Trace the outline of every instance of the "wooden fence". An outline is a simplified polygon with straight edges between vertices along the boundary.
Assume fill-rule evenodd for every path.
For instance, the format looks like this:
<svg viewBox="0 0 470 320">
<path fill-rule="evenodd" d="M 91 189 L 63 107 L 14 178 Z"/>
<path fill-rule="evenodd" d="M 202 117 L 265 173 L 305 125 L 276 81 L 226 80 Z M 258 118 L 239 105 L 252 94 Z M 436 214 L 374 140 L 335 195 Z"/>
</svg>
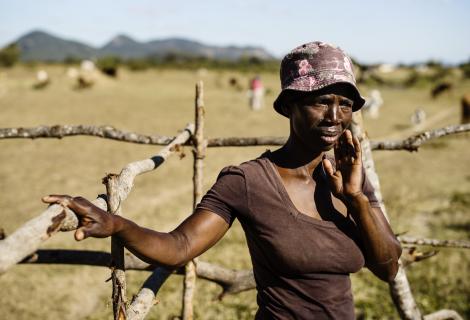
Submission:
<svg viewBox="0 0 470 320">
<path fill-rule="evenodd" d="M 153 305 L 158 291 L 168 277 L 173 273 L 184 274 L 184 287 L 182 301 L 182 319 L 189 320 L 193 318 L 193 300 L 196 278 L 202 278 L 219 284 L 222 288 L 221 296 L 256 288 L 252 270 L 233 270 L 196 259 L 190 262 L 183 268 L 172 270 L 147 264 L 123 249 L 122 244 L 112 237 L 110 253 L 94 251 L 74 250 L 40 250 L 39 246 L 57 232 L 75 230 L 79 223 L 73 212 L 58 205 L 51 205 L 40 215 L 26 223 L 6 238 L 0 235 L 0 276 L 17 263 L 33 263 L 37 264 L 52 263 L 103 266 L 111 267 L 113 312 L 115 319 L 144 319 Z M 287 140 L 283 137 L 238 137 L 205 139 L 204 134 L 204 116 L 203 85 L 201 81 L 196 86 L 195 109 L 195 125 L 189 124 L 175 137 L 141 135 L 137 133 L 124 132 L 109 126 L 42 126 L 31 128 L 0 128 L 0 139 L 15 138 L 60 138 L 76 135 L 88 135 L 134 143 L 158 145 L 166 145 L 159 153 L 147 159 L 130 163 L 123 168 L 120 174 L 109 174 L 103 179 L 106 186 L 106 196 L 99 196 L 92 202 L 102 209 L 114 214 L 122 215 L 122 205 L 132 189 L 136 176 L 156 169 L 171 155 L 178 152 L 183 145 L 193 146 L 193 207 L 202 199 L 203 163 L 207 147 L 227 147 L 281 145 Z M 418 134 L 401 141 L 369 141 L 362 128 L 362 118 L 360 113 L 355 113 L 351 127 L 354 135 L 360 139 L 363 150 L 363 160 L 366 173 L 374 187 L 385 214 L 386 210 L 383 204 L 379 180 L 375 170 L 371 150 L 401 150 L 416 151 L 420 145 L 430 140 L 451 134 L 470 131 L 470 124 L 450 126 Z M 428 315 L 422 315 L 414 300 L 404 267 L 409 264 L 422 259 L 423 255 L 417 255 L 414 249 L 400 259 L 400 268 L 395 280 L 389 283 L 391 296 L 401 319 L 424 319 L 428 320 L 443 319 L 462 319 L 454 310 L 440 310 Z M 131 302 L 127 301 L 125 270 L 153 270 Z M 406 236 L 398 236 L 402 244 L 470 248 L 470 240 L 444 240 L 417 238 Z"/>
</svg>

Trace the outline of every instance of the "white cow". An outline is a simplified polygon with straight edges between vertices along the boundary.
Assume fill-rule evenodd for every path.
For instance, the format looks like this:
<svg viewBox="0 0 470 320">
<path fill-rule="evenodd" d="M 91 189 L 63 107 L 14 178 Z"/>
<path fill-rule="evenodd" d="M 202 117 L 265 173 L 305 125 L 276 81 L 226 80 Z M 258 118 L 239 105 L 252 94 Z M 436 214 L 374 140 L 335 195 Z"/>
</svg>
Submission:
<svg viewBox="0 0 470 320">
<path fill-rule="evenodd" d="M 44 70 L 39 70 L 36 74 L 36 80 L 33 86 L 34 89 L 42 89 L 46 87 L 50 84 L 50 79 L 48 73 Z"/>
</svg>

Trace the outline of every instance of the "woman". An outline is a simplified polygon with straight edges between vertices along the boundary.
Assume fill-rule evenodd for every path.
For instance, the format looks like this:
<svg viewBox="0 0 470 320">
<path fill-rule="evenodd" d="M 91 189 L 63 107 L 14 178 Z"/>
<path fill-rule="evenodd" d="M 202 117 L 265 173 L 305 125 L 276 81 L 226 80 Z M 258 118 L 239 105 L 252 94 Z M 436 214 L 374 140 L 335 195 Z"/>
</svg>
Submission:
<svg viewBox="0 0 470 320">
<path fill-rule="evenodd" d="M 281 65 L 282 92 L 274 103 L 275 110 L 290 120 L 290 135 L 285 145 L 273 152 L 266 152 L 257 159 L 223 169 L 214 185 L 204 197 L 194 212 L 172 232 L 163 233 L 143 228 L 122 217 L 111 215 L 79 197 L 53 195 L 42 198 L 45 203 L 59 203 L 72 209 L 80 219 L 80 226 L 74 236 L 79 241 L 89 237 L 117 236 L 132 253 L 151 263 L 173 267 L 180 266 L 213 246 L 228 230 L 234 219 L 238 218 L 245 232 L 253 266 L 258 293 L 257 297 L 259 308 L 255 319 L 354 319 L 354 309 L 349 274 L 366 265 L 376 276 L 385 281 L 391 281 L 396 275 L 401 248 L 381 211 L 362 167 L 360 144 L 347 128 L 352 121 L 352 112 L 360 109 L 364 102 L 356 86 L 350 60 L 341 49 L 321 42 L 314 42 L 297 47 L 284 58 Z M 334 160 L 324 153 L 334 148 Z"/>
</svg>

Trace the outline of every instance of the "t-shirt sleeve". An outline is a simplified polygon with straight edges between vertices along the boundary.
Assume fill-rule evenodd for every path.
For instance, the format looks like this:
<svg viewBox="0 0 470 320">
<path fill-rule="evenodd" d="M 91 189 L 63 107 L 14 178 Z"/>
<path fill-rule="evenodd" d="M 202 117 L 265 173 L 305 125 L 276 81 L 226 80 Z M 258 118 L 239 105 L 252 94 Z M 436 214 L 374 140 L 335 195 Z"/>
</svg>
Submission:
<svg viewBox="0 0 470 320">
<path fill-rule="evenodd" d="M 370 206 L 373 207 L 380 207 L 380 204 L 378 200 L 375 195 L 375 190 L 365 173 L 365 169 L 363 167 L 363 180 L 362 191 L 366 196 L 369 200 Z"/>
<path fill-rule="evenodd" d="M 200 203 L 196 206 L 196 210 L 201 209 L 210 211 L 220 216 L 231 226 L 237 215 L 246 210 L 246 185 L 243 171 L 238 167 L 234 166 L 230 166 L 223 169 L 219 174 L 215 183 L 203 197 Z"/>
</svg>

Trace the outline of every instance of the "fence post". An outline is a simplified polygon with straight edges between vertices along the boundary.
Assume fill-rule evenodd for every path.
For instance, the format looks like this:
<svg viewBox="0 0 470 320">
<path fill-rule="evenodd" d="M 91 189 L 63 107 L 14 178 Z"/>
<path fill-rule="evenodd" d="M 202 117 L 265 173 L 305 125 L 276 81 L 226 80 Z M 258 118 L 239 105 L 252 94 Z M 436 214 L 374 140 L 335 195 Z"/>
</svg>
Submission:
<svg viewBox="0 0 470 320">
<path fill-rule="evenodd" d="M 195 132 L 193 140 L 193 209 L 199 203 L 202 197 L 203 181 L 203 160 L 205 156 L 207 142 L 204 138 L 204 113 L 203 90 L 203 82 L 201 81 L 196 84 L 195 111 Z M 196 283 L 196 270 L 195 261 L 189 261 L 185 267 L 184 286 L 183 300 L 182 317 L 183 320 L 193 320 L 193 299 Z"/>
<path fill-rule="evenodd" d="M 115 320 L 124 320 L 127 318 L 126 309 L 127 300 L 126 293 L 126 281 L 124 255 L 124 247 L 117 238 L 113 236 L 111 239 L 111 254 L 112 260 L 111 264 L 112 272 L 111 276 L 112 282 L 112 292 L 113 312 Z M 119 195 L 119 176 L 115 174 L 110 174 L 102 180 L 106 187 L 107 193 L 108 211 L 109 213 L 121 215 L 121 199 Z"/>
<path fill-rule="evenodd" d="M 393 281 L 389 283 L 390 294 L 395 305 L 399 313 L 401 319 L 412 320 L 422 319 L 421 313 L 417 306 L 413 296 L 411 290 L 405 271 L 400 260 L 400 265 L 398 273 Z M 360 112 L 356 112 L 353 117 L 353 121 L 351 124 L 351 130 L 354 136 L 358 138 L 361 141 L 363 164 L 367 176 L 375 190 L 375 197 L 379 200 L 381 208 L 387 220 L 390 221 L 383 202 L 383 198 L 380 189 L 380 184 L 378 176 L 375 170 L 375 165 L 372 156 L 372 152 L 369 139 L 363 130 L 363 124 L 362 115 Z"/>
</svg>

